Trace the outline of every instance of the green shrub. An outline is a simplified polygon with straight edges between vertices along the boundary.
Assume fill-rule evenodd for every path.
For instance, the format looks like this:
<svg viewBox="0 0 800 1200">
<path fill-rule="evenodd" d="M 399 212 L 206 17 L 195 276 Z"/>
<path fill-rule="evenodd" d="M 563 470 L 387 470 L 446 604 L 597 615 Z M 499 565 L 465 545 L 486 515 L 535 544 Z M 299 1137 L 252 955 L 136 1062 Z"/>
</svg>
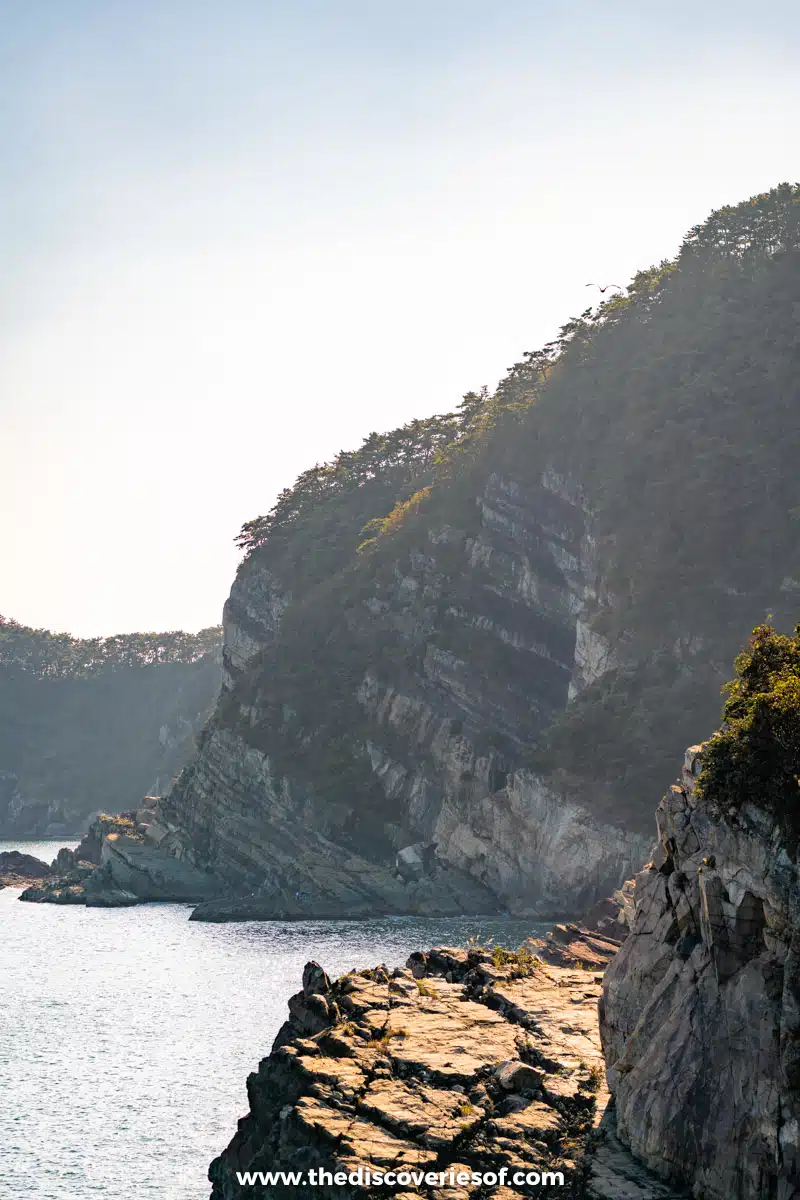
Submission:
<svg viewBox="0 0 800 1200">
<path fill-rule="evenodd" d="M 800 840 L 800 624 L 789 636 L 779 634 L 767 623 L 755 629 L 746 648 L 735 659 L 736 677 L 726 686 L 727 698 L 723 712 L 723 727 L 709 742 L 699 782 L 700 794 L 710 802 L 716 811 L 732 816 L 741 812 L 746 804 L 753 803 L 773 814 L 779 823 L 792 853 L 796 854 Z"/>
</svg>

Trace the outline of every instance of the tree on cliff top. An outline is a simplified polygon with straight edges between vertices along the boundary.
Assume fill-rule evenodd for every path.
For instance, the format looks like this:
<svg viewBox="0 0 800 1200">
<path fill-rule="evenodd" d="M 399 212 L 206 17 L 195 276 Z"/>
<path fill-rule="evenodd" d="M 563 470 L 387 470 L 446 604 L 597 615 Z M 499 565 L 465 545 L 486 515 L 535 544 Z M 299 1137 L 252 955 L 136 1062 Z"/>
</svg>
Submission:
<svg viewBox="0 0 800 1200">
<path fill-rule="evenodd" d="M 780 635 L 767 623 L 755 629 L 746 648 L 735 659 L 736 676 L 726 687 L 727 697 L 723 711 L 723 727 L 709 742 L 699 784 L 700 792 L 722 815 L 734 816 L 741 813 L 747 804 L 754 804 L 773 814 L 778 821 L 793 853 L 800 847 L 800 624 L 791 635 Z"/>
</svg>

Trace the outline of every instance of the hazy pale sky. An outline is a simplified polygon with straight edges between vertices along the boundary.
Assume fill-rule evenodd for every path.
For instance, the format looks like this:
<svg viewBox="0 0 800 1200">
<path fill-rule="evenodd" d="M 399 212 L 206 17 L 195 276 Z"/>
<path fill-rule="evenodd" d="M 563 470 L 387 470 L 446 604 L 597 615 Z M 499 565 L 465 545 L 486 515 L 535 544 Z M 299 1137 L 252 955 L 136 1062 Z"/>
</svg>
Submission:
<svg viewBox="0 0 800 1200">
<path fill-rule="evenodd" d="M 232 539 L 299 471 L 380 429 L 457 405 L 463 392 L 488 384 L 596 298 L 587 281 L 625 283 L 634 271 L 675 253 L 684 232 L 718 207 L 798 176 L 800 5 L 783 3 L 500 0 L 0 0 L 0 506 L 0 613 L 28 623 L 90 635 L 141 629 L 196 628 L 217 622 L 239 558 Z"/>
</svg>

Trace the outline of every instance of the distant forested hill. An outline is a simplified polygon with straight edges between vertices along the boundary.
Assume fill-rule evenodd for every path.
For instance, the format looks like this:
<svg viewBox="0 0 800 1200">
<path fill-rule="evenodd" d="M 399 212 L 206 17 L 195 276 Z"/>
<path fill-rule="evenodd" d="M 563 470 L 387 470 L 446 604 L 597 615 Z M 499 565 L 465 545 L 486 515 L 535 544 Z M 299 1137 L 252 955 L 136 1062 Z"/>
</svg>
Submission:
<svg viewBox="0 0 800 1200">
<path fill-rule="evenodd" d="M 211 628 L 194 635 L 181 632 L 131 634 L 87 640 L 30 628 L 0 617 L 0 837 L 29 834 L 81 832 L 87 816 L 98 809 L 117 811 L 133 806 L 153 787 L 166 788 L 194 749 L 194 738 L 213 705 L 219 686 L 220 628 Z"/>
</svg>

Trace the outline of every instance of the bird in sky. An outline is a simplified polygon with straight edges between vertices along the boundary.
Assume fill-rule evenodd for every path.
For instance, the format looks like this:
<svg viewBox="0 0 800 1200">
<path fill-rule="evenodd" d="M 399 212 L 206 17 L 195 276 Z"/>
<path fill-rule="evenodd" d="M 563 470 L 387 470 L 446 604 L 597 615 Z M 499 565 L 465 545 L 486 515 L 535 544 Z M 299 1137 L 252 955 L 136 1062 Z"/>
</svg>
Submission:
<svg viewBox="0 0 800 1200">
<path fill-rule="evenodd" d="M 616 288 L 621 291 L 626 290 L 619 285 L 613 283 L 602 286 L 598 285 L 595 283 L 587 283 L 586 287 L 597 287 L 601 293 L 605 293 L 609 288 Z"/>
</svg>

